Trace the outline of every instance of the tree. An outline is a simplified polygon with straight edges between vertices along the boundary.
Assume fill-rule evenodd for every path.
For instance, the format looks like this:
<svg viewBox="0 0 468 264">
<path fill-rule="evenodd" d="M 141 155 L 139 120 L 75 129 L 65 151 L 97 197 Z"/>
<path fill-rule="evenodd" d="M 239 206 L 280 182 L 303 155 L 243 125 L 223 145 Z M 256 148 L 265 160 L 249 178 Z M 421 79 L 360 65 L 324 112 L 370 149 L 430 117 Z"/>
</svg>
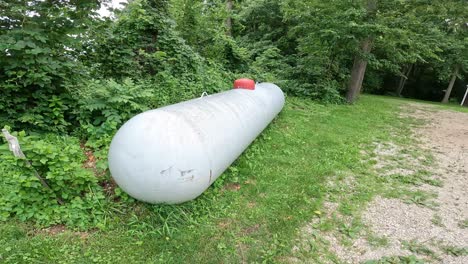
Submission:
<svg viewBox="0 0 468 264">
<path fill-rule="evenodd" d="M 448 103 L 449 99 L 450 96 L 454 85 L 459 73 L 460 67 L 460 65 L 456 65 L 452 74 L 452 76 L 450 82 L 446 91 L 443 100 L 442 98 L 442 103 Z"/>
<path fill-rule="evenodd" d="M 371 52 L 374 36 L 384 30 L 380 25 L 376 24 L 375 13 L 375 2 L 371 1 L 367 5 L 363 5 L 361 1 L 340 1 L 336 0 L 328 1 L 309 0 L 300 2 L 294 1 L 286 1 L 282 5 L 286 15 L 285 21 L 293 25 L 288 36 L 296 38 L 291 43 L 297 42 L 297 46 L 293 68 L 293 74 L 289 75 L 294 78 L 293 84 L 301 94 L 334 102 L 342 101 L 342 95 L 348 90 L 348 97 L 355 100 L 361 89 L 363 78 L 368 61 L 373 59 Z"/>
<path fill-rule="evenodd" d="M 446 8 L 452 11 L 445 15 L 443 26 L 443 28 L 446 33 L 446 40 L 443 54 L 445 62 L 442 67 L 442 73 L 441 75 L 442 79 L 448 79 L 443 75 L 448 76 L 446 69 L 451 69 L 450 80 L 441 103 L 448 103 L 450 97 L 456 80 L 459 76 L 460 71 L 464 71 L 468 66 L 468 14 L 467 16 L 468 9 L 463 5 L 456 5 L 460 2 L 456 2 Z"/>
<path fill-rule="evenodd" d="M 361 41 L 359 50 L 359 54 L 356 55 L 351 72 L 350 80 L 348 86 L 348 91 L 346 96 L 346 100 L 350 103 L 353 103 L 357 98 L 361 90 L 367 66 L 367 60 L 365 57 L 371 52 L 373 43 L 374 36 L 370 35 Z M 366 9 L 368 20 L 373 20 L 377 11 L 377 0 L 367 0 L 367 7 Z"/>
<path fill-rule="evenodd" d="M 403 90 L 411 72 L 413 70 L 414 64 L 412 63 L 404 67 L 404 72 L 400 79 L 399 84 L 396 91 L 397 96 L 401 97 Z"/>
<path fill-rule="evenodd" d="M 225 25 L 226 23 L 226 33 L 228 36 L 232 36 L 232 18 L 233 4 L 233 0 L 226 0 L 226 10 L 228 14 L 226 20 Z"/>
</svg>

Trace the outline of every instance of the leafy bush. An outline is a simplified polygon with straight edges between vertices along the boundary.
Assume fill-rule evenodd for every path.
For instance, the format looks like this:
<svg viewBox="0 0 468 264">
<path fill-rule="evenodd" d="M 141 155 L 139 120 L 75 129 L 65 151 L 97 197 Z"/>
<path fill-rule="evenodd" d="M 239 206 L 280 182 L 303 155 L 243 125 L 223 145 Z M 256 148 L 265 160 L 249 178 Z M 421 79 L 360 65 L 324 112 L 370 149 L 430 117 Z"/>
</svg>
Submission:
<svg viewBox="0 0 468 264">
<path fill-rule="evenodd" d="M 0 100 L 0 119 L 3 123 L 16 128 L 30 128 L 37 131 L 64 132 L 69 128 L 70 124 L 67 120 L 70 108 L 68 105 L 73 105 L 71 99 L 66 93 L 58 94 L 48 91 L 35 91 L 30 94 L 17 88 L 6 88 L 9 84 L 4 84 L 4 86 L 0 85 L 0 89 L 3 94 Z"/>
<path fill-rule="evenodd" d="M 97 160 L 97 168 L 103 170 L 107 169 L 107 155 L 109 146 L 113 136 L 119 127 L 133 116 L 149 109 L 152 103 L 154 95 L 153 91 L 146 84 L 137 84 L 128 78 L 120 82 L 113 80 L 91 80 L 84 84 L 79 90 L 75 91 L 75 98 L 77 105 L 73 112 L 79 124 L 79 128 L 75 130 L 75 134 L 82 138 L 87 140 L 86 145 L 92 149 Z"/>
<path fill-rule="evenodd" d="M 5 220 L 10 217 L 14 217 L 22 221 L 32 220 L 41 225 L 65 224 L 72 227 L 83 228 L 104 226 L 104 206 L 106 202 L 103 190 L 98 184 L 98 179 L 94 176 L 92 171 L 82 166 L 86 159 L 77 138 L 66 136 L 60 136 L 49 134 L 44 134 L 40 136 L 30 135 L 21 132 L 15 133 L 27 158 L 31 163 L 32 167 L 27 165 L 24 159 L 15 158 L 8 148 L 8 144 L 0 145 L 0 171 L 7 171 L 7 174 L 1 175 L 0 188 L 7 190 L 0 198 L 0 219 Z M 50 188 L 46 188 L 35 175 L 34 169 L 45 180 Z M 64 205 L 58 204 L 59 199 Z"/>
<path fill-rule="evenodd" d="M 284 58 L 281 54 L 281 52 L 278 48 L 274 47 L 268 47 L 257 56 L 254 61 L 251 65 L 250 70 L 254 75 L 256 80 L 278 83 L 279 79 L 283 71 L 288 71 L 290 66 L 286 63 Z"/>
<path fill-rule="evenodd" d="M 87 71 L 77 59 L 77 52 L 88 23 L 93 20 L 91 11 L 100 4 L 92 0 L 85 0 L 80 2 L 66 1 L 57 1 L 53 3 L 45 1 L 32 2 L 18 1 L 1 1 L 0 8 L 2 13 L 0 21 L 0 91 L 2 95 L 0 99 L 0 120 L 17 128 L 25 128 L 45 131 L 64 132 L 69 124 L 67 114 L 70 102 L 68 87 L 73 86 L 80 82 Z"/>
<path fill-rule="evenodd" d="M 201 65 L 195 73 L 176 76 L 171 75 L 169 72 L 164 71 L 159 73 L 151 80 L 146 81 L 146 85 L 151 88 L 154 93 L 154 95 L 151 107 L 154 108 L 200 97 L 203 92 L 210 94 L 216 93 L 226 89 L 232 85 L 231 80 L 235 79 L 234 76 L 231 72 L 226 71 L 216 64 L 207 62 L 207 65 Z"/>
<path fill-rule="evenodd" d="M 86 138 L 98 139 L 103 136 L 110 135 L 125 121 L 137 114 L 149 109 L 149 107 L 153 95 L 152 91 L 148 89 L 143 85 L 136 84 L 130 79 L 126 79 L 120 83 L 112 80 L 91 80 L 78 91 L 76 97 L 79 106 L 74 110 L 81 127 L 86 133 Z"/>
<path fill-rule="evenodd" d="M 324 81 L 314 84 L 307 84 L 291 83 L 288 85 L 293 87 L 290 92 L 300 96 L 312 98 L 321 101 L 325 103 L 339 104 L 344 102 L 344 100 L 340 93 L 342 89 L 337 81 L 333 80 L 322 80 Z"/>
<path fill-rule="evenodd" d="M 378 94 L 382 94 L 384 91 L 383 87 L 384 81 L 383 74 L 377 71 L 372 69 L 368 69 L 366 73 L 366 77 L 365 77 L 362 90 L 366 93 Z"/>
</svg>

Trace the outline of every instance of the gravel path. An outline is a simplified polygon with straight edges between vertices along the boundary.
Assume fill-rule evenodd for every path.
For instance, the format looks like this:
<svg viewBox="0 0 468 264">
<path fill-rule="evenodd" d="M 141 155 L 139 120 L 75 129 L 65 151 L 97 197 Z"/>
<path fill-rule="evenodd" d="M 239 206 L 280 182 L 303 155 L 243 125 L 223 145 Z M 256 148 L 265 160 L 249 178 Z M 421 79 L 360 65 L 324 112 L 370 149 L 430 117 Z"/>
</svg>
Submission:
<svg viewBox="0 0 468 264">
<path fill-rule="evenodd" d="M 396 174 L 402 177 L 410 177 L 422 171 L 427 171 L 427 178 L 433 180 L 432 185 L 427 184 L 416 184 L 409 189 L 415 192 L 427 194 L 432 198 L 409 202 L 403 197 L 398 199 L 377 197 L 370 203 L 362 215 L 362 221 L 369 229 L 372 234 L 386 241 L 385 245 L 374 246 L 363 236 L 351 241 L 351 245 L 343 246 L 338 235 L 333 232 L 329 232 L 323 237 L 329 244 L 330 250 L 342 261 L 346 263 L 361 263 L 371 260 L 393 257 L 415 256 L 427 263 L 468 263 L 468 114 L 444 110 L 428 105 L 412 103 L 405 105 L 401 112 L 407 117 L 421 121 L 425 124 L 413 129 L 414 135 L 420 143 L 415 146 L 403 146 L 421 150 L 432 155 L 434 159 L 427 159 L 421 155 L 410 155 L 407 150 L 395 143 L 375 143 L 375 168 L 381 177 L 388 177 Z M 323 208 L 330 214 L 336 213 L 336 205 Z M 313 222 L 302 231 L 306 234 L 312 234 Z M 325 263 L 331 262 L 324 259 Z"/>
<path fill-rule="evenodd" d="M 444 110 L 438 110 L 434 107 L 417 104 L 410 104 L 404 110 L 410 117 L 424 121 L 425 125 L 413 131 L 421 143 L 422 148 L 431 152 L 435 159 L 430 169 L 433 178 L 441 180 L 442 186 L 423 185 L 415 188 L 428 193 L 433 193 L 437 195 L 431 202 L 436 205 L 434 208 L 405 203 L 398 199 L 388 199 L 379 197 L 372 202 L 363 216 L 364 222 L 369 225 L 372 231 L 388 239 L 389 243 L 388 247 L 378 250 L 365 250 L 363 254 L 347 260 L 351 262 L 359 262 L 370 259 L 377 259 L 384 256 L 394 255 L 395 256 L 416 255 L 429 262 L 444 263 L 468 263 L 467 248 L 468 250 L 468 229 L 465 225 L 468 218 L 468 114 Z M 437 257 L 427 257 L 431 254 L 417 252 L 429 248 Z M 414 248 L 411 252 L 401 244 L 411 242 Z"/>
</svg>

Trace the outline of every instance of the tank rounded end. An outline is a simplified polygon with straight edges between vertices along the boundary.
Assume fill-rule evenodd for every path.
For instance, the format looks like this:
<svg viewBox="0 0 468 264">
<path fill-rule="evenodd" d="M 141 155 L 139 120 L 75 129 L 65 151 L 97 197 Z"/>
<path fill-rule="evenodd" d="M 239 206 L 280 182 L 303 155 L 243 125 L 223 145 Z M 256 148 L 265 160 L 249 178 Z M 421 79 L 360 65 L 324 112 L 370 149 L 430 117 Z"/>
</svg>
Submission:
<svg viewBox="0 0 468 264">
<path fill-rule="evenodd" d="M 205 151 L 206 147 L 192 125 L 177 115 L 158 110 L 153 110 L 145 112 L 134 117 L 124 124 L 115 135 L 110 146 L 108 159 L 111 175 L 120 188 L 137 200 L 155 204 L 159 203 L 176 204 L 194 199 L 209 187 L 211 179 L 209 161 Z"/>
</svg>

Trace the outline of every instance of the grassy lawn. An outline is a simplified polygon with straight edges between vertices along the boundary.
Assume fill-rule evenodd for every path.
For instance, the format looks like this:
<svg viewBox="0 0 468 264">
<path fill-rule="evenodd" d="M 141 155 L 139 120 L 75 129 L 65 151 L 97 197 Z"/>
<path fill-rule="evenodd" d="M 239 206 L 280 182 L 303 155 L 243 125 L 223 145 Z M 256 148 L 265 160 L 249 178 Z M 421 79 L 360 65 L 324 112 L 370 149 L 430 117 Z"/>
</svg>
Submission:
<svg viewBox="0 0 468 264">
<path fill-rule="evenodd" d="M 398 137 L 399 142 L 409 142 L 406 137 L 410 120 L 400 119 L 398 113 L 403 100 L 376 96 L 363 96 L 356 105 L 321 105 L 304 99 L 288 98 L 285 109 L 269 127 L 213 186 L 195 201 L 176 206 L 156 206 L 133 202 L 120 202 L 108 210 L 108 225 L 99 229 L 82 232 L 70 230 L 59 232 L 37 228 L 28 223 L 8 222 L 0 224 L 0 262 L 7 263 L 234 263 L 288 262 L 290 256 L 317 260 L 321 258 L 330 259 L 336 258 L 321 243 L 310 240 L 312 251 L 295 253 L 291 250 L 298 242 L 302 228 L 313 219 L 320 218 L 323 213 L 323 203 L 325 199 L 339 202 L 339 211 L 345 215 L 357 215 L 364 205 L 376 195 L 386 191 L 388 183 L 378 178 L 372 168 L 372 163 L 362 151 L 373 149 L 373 142 L 388 142 L 393 137 Z M 351 239 L 354 233 L 364 230 L 358 219 L 348 225 L 335 221 L 321 221 L 318 228 L 324 232 L 328 230 L 339 230 Z M 344 183 L 352 176 L 353 188 L 347 188 Z M 335 181 L 335 185 L 328 184 L 330 180 Z"/>
</svg>

